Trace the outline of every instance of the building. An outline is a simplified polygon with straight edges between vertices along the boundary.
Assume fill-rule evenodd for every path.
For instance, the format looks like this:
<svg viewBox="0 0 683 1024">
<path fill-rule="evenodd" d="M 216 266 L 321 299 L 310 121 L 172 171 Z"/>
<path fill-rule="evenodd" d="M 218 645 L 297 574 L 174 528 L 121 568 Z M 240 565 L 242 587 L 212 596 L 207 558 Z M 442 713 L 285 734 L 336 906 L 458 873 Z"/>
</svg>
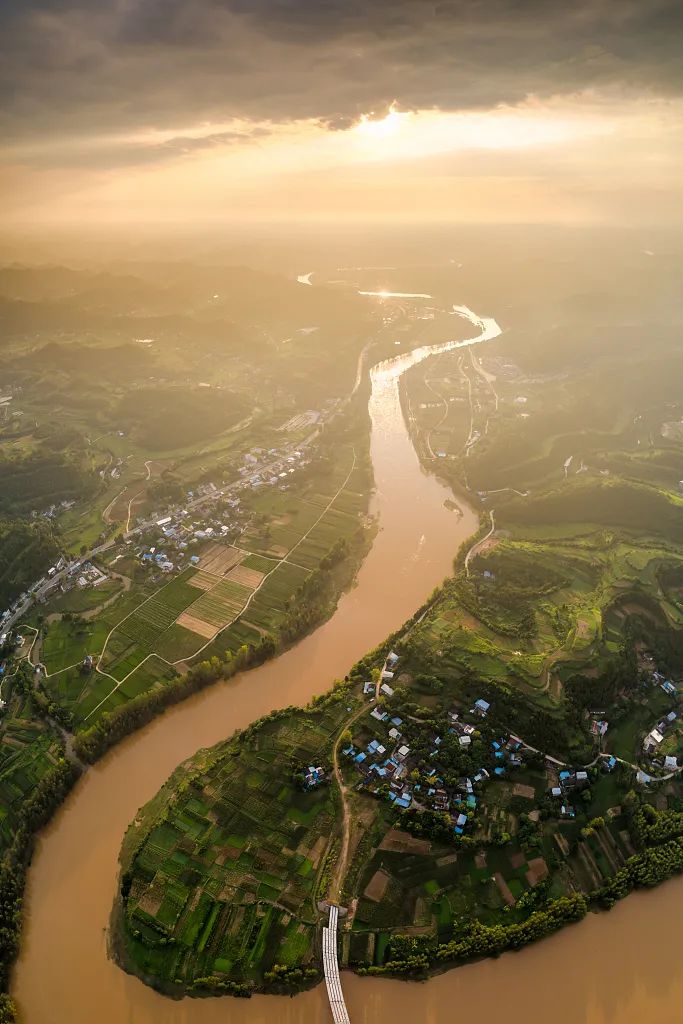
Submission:
<svg viewBox="0 0 683 1024">
<path fill-rule="evenodd" d="M 660 731 L 655 727 L 647 736 L 644 742 L 644 749 L 646 752 L 656 748 L 658 746 L 663 742 L 664 737 Z"/>
<path fill-rule="evenodd" d="M 322 766 L 309 766 L 304 774 L 305 785 L 308 790 L 321 784 L 325 778 L 325 773 Z"/>
</svg>

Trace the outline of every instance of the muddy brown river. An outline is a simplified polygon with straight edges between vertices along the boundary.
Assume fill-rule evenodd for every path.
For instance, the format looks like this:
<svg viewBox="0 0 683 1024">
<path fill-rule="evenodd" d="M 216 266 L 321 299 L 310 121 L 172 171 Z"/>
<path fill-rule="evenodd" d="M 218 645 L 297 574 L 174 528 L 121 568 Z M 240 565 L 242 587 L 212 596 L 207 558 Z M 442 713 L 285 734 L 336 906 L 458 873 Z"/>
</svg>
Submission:
<svg viewBox="0 0 683 1024">
<path fill-rule="evenodd" d="M 449 572 L 456 549 L 477 528 L 477 516 L 465 503 L 460 517 L 444 506 L 451 492 L 421 468 L 405 427 L 398 398 L 399 375 L 426 356 L 456 346 L 454 342 L 405 354 L 374 369 L 370 405 L 376 493 L 373 502 L 382 526 L 350 592 L 343 596 L 333 617 L 294 648 L 264 666 L 214 686 L 173 709 L 114 749 L 82 778 L 39 841 L 28 879 L 25 928 L 12 988 L 25 1024 L 302 1024 L 329 1024 L 331 1017 L 324 986 L 296 997 L 214 998 L 171 1001 L 126 974 L 107 958 L 106 929 L 115 893 L 121 838 L 139 807 L 156 793 L 177 765 L 201 747 L 212 745 L 274 708 L 307 702 L 410 616 Z M 378 1024 L 396 1019 L 422 1024 L 445 1024 L 464 1017 L 480 1022 L 500 1019 L 510 1024 L 571 1024 L 635 1024 L 653 1018 L 664 1024 L 683 1021 L 683 975 L 678 971 L 677 923 L 670 906 L 683 892 L 681 880 L 648 895 L 636 895 L 607 915 L 596 916 L 522 952 L 452 971 L 422 984 L 341 975 L 352 1024 Z M 496 323 L 465 312 L 480 334 L 470 342 L 488 341 L 500 332 Z"/>
</svg>

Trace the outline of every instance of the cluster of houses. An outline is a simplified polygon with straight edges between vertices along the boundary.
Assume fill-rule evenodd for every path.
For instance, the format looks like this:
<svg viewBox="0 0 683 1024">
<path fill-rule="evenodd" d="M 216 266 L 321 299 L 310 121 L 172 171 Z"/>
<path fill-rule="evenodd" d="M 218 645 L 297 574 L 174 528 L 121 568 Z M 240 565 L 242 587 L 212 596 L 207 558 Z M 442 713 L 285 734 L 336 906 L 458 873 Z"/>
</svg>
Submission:
<svg viewBox="0 0 683 1024">
<path fill-rule="evenodd" d="M 439 769 L 439 756 L 444 738 L 438 735 L 432 737 L 428 757 L 434 768 L 425 771 L 424 756 L 414 759 L 404 733 L 406 728 L 402 719 L 377 706 L 370 713 L 370 718 L 384 726 L 386 734 L 373 737 L 362 750 L 350 743 L 342 753 L 353 761 L 362 779 L 360 785 L 372 792 L 386 794 L 388 800 L 399 809 L 431 810 L 449 814 L 456 835 L 463 835 L 478 806 L 475 788 L 492 777 L 500 777 L 522 764 L 522 741 L 515 736 L 502 736 L 491 741 L 491 755 L 494 766 L 489 769 L 483 766 L 471 776 L 459 778 L 456 785 L 446 785 Z M 470 721 L 461 719 L 459 710 L 452 710 L 448 717 L 448 733 L 458 739 L 459 746 L 465 750 L 470 746 L 477 726 Z M 388 658 L 380 682 L 380 692 L 393 693 L 386 676 L 392 674 L 399 657 L 392 652 Z M 467 717 L 485 718 L 491 706 L 486 700 L 478 699 Z M 365 683 L 365 694 L 375 694 L 375 683 Z"/>
<path fill-rule="evenodd" d="M 677 688 L 673 681 L 666 679 L 663 674 L 656 670 L 652 674 L 653 681 L 658 684 L 667 695 L 673 696 L 677 696 Z"/>
<path fill-rule="evenodd" d="M 76 578 L 76 585 L 81 589 L 92 586 L 95 587 L 106 581 L 109 577 L 102 570 L 91 562 L 87 561 L 82 564 L 80 568 L 81 570 L 79 574 Z"/>
<path fill-rule="evenodd" d="M 42 511 L 34 510 L 31 511 L 31 518 L 35 519 L 42 518 L 50 520 L 54 520 L 61 514 L 72 508 L 75 504 L 75 500 L 62 500 L 61 502 L 52 504 Z"/>
<path fill-rule="evenodd" d="M 299 468 L 308 464 L 310 460 L 305 451 L 307 440 L 296 450 L 292 451 L 291 447 L 265 449 L 253 447 L 244 457 L 244 465 L 238 469 L 240 479 L 219 489 L 213 482 L 199 484 L 195 489 L 187 491 L 188 502 L 194 506 L 224 502 L 234 510 L 239 508 L 240 498 L 228 497 L 228 493 L 258 488 L 265 484 L 272 486 L 278 484 L 283 491 L 289 487 L 287 480 Z M 184 560 L 184 549 L 193 539 L 197 541 L 226 535 L 231 527 L 227 524 L 196 522 L 191 524 L 192 533 L 187 537 L 187 509 L 173 509 L 161 518 L 143 522 L 139 516 L 134 533 L 143 534 L 155 526 L 162 530 L 163 536 L 155 546 L 175 547 L 175 563 L 164 551 L 144 548 L 137 553 L 142 560 L 145 553 L 152 556 L 143 560 L 166 572 L 172 572 L 176 567 L 176 563 Z M 60 562 L 18 596 L 9 608 L 0 614 L 0 626 L 24 612 L 33 598 L 46 599 L 58 586 L 60 590 L 70 589 L 68 581 L 55 582 L 54 588 L 46 587 L 52 577 L 68 564 L 63 558 Z M 31 514 L 33 518 L 41 516 L 52 520 L 75 505 L 73 500 L 65 500 L 41 512 L 34 510 Z M 75 561 L 69 567 L 69 576 L 81 568 L 81 562 Z M 120 474 L 120 459 L 111 475 L 115 477 Z M 89 585 L 87 580 L 81 586 Z"/>
<path fill-rule="evenodd" d="M 676 726 L 678 719 L 677 711 L 672 710 L 660 720 L 652 730 L 648 733 L 643 742 L 643 752 L 654 759 L 668 732 L 672 731 Z M 677 687 L 672 680 L 668 679 L 658 670 L 652 670 L 652 680 L 654 684 L 659 686 L 667 696 L 677 697 Z M 672 755 L 666 755 L 658 765 L 669 771 L 676 770 L 678 766 L 677 758 Z M 652 660 L 651 655 L 648 660 Z"/>
<path fill-rule="evenodd" d="M 573 792 L 584 788 L 588 785 L 589 779 L 588 772 L 584 769 L 567 769 L 560 771 L 558 785 L 551 787 L 550 794 L 553 798 L 563 801 L 560 807 L 560 817 L 573 819 L 576 815 L 574 807 L 569 803 L 569 795 Z M 616 764 L 616 760 L 612 758 L 613 764 L 609 770 Z"/>
<path fill-rule="evenodd" d="M 63 556 L 25 591 L 19 595 L 9 607 L 0 614 L 0 627 L 13 620 L 25 609 L 32 599 L 43 601 L 58 591 L 66 592 L 77 584 L 82 588 L 87 586 L 99 584 L 108 577 L 90 562 L 82 562 L 77 559 L 70 562 Z"/>
<path fill-rule="evenodd" d="M 315 788 L 324 782 L 327 776 L 325 770 L 322 766 L 308 766 L 303 773 L 304 777 L 304 787 L 307 791 Z"/>
<path fill-rule="evenodd" d="M 658 748 L 664 740 L 667 731 L 677 720 L 677 712 L 671 711 L 662 719 L 657 724 L 646 736 L 643 743 L 643 749 L 645 753 L 652 754 L 656 752 Z"/>
<path fill-rule="evenodd" d="M 199 561 L 199 556 L 190 554 L 190 549 L 208 540 L 226 540 L 228 536 L 236 527 L 237 518 L 240 514 L 240 500 L 236 498 L 227 501 L 235 521 L 226 521 L 225 516 L 221 519 L 204 517 L 191 519 L 187 510 L 181 509 L 171 515 L 164 516 L 156 521 L 155 526 L 156 532 L 161 535 L 155 537 L 155 543 L 138 549 L 135 556 L 143 563 L 168 574 L 178 568 L 184 568 L 189 558 L 189 564 L 196 565 Z"/>
<path fill-rule="evenodd" d="M 659 761 L 654 760 L 659 747 L 663 743 L 668 732 L 675 728 L 678 720 L 678 715 L 677 711 L 671 711 L 659 721 L 653 729 L 646 736 L 643 743 L 643 752 L 653 758 L 653 763 L 669 772 L 678 769 L 678 761 L 675 755 L 666 755 Z"/>
<path fill-rule="evenodd" d="M 352 759 L 363 777 L 364 785 L 378 789 L 385 784 L 389 784 L 389 799 L 399 807 L 406 810 L 412 803 L 412 788 L 407 781 L 409 769 L 407 761 L 410 754 L 410 747 L 402 741 L 402 719 L 396 716 L 391 718 L 386 711 L 376 708 L 371 713 L 371 717 L 380 722 L 386 723 L 388 730 L 386 743 L 374 737 L 364 750 L 358 750 L 351 744 L 342 752 Z M 393 748 L 391 754 L 387 754 L 389 745 Z"/>
<path fill-rule="evenodd" d="M 302 450 L 282 451 L 276 448 L 266 449 L 254 447 L 244 457 L 244 465 L 238 469 L 239 474 L 245 484 L 255 490 L 263 486 L 278 486 L 283 490 L 287 490 L 287 480 L 299 467 L 307 465 L 310 460 Z"/>
</svg>

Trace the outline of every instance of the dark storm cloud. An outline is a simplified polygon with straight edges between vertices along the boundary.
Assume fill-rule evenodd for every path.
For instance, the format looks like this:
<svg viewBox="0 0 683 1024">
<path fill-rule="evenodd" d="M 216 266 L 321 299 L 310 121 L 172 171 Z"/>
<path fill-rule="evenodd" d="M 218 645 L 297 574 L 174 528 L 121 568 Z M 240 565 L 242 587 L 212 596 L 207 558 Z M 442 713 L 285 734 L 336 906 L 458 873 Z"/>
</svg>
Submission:
<svg viewBox="0 0 683 1024">
<path fill-rule="evenodd" d="M 347 128 L 361 111 L 384 109 L 394 98 L 403 108 L 432 107 L 455 110 L 518 102 L 531 92 L 543 96 L 590 87 L 678 95 L 683 86 L 681 64 L 683 7 L 679 0 L 447 0 L 238 0 L 70 0 L 6 0 L 0 7 L 0 102 L 4 140 L 103 134 L 151 127 L 176 127 L 203 121 L 224 122 L 233 117 L 280 121 L 312 116 L 335 128 Z"/>
</svg>

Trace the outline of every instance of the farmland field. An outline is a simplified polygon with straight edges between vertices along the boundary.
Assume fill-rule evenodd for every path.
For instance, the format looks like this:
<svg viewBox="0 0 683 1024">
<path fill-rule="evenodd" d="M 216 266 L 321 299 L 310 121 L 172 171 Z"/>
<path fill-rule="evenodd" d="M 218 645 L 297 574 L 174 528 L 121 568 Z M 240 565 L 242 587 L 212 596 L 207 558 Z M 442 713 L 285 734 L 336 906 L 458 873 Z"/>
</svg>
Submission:
<svg viewBox="0 0 683 1024">
<path fill-rule="evenodd" d="M 151 647 L 162 632 L 166 630 L 186 607 L 197 599 L 196 589 L 190 583 L 194 570 L 186 570 L 181 576 L 161 588 L 154 596 L 143 603 L 135 611 L 119 624 L 119 630 L 132 641 Z"/>
<path fill-rule="evenodd" d="M 209 758 L 199 759 L 183 798 L 178 799 L 171 779 L 162 796 L 145 815 L 141 829 L 129 830 L 124 843 L 124 865 L 130 865 L 133 879 L 125 910 L 123 929 L 127 952 L 139 969 L 148 967 L 171 983 L 179 977 L 188 986 L 197 978 L 216 973 L 234 980 L 259 983 L 272 964 L 282 962 L 280 947 L 286 945 L 286 962 L 304 967 L 314 959 L 316 884 L 331 829 L 332 811 L 329 787 L 325 784 L 310 792 L 301 792 L 290 773 L 281 773 L 281 757 L 289 758 L 294 766 L 320 762 L 327 756 L 338 715 L 339 698 L 330 698 L 313 716 L 284 715 L 260 728 L 258 743 L 224 743 Z M 163 936 L 176 938 L 176 953 L 167 955 L 158 940 Z M 189 878 L 201 879 L 198 888 Z"/>
<path fill-rule="evenodd" d="M 209 623 L 217 628 L 224 626 L 239 614 L 253 591 L 249 588 L 229 580 L 224 580 L 218 581 L 212 590 L 207 591 L 188 608 L 188 613 L 194 617 Z"/>
<path fill-rule="evenodd" d="M 256 594 L 245 613 L 245 617 L 249 622 L 268 630 L 274 630 L 286 614 L 287 604 L 297 589 L 308 576 L 308 572 L 298 566 L 283 562 L 269 575 Z"/>
</svg>

